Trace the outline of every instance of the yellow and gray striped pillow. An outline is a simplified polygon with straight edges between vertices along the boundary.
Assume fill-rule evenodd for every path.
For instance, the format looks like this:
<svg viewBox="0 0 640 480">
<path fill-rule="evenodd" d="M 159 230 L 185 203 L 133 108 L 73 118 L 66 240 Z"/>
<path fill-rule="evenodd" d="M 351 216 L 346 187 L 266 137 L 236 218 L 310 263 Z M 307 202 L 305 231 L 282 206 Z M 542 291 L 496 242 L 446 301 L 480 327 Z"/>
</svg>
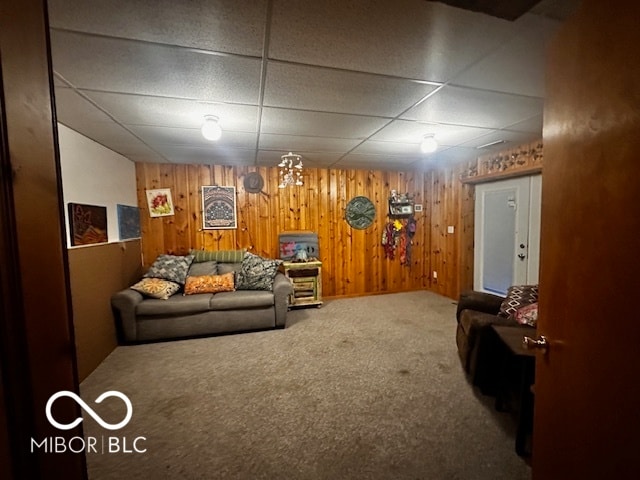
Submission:
<svg viewBox="0 0 640 480">
<path fill-rule="evenodd" d="M 205 250 L 191 250 L 191 253 L 194 257 L 194 262 L 198 262 L 215 261 L 223 263 L 242 263 L 246 250 L 245 248 L 241 250 L 219 250 L 215 251 Z"/>
</svg>

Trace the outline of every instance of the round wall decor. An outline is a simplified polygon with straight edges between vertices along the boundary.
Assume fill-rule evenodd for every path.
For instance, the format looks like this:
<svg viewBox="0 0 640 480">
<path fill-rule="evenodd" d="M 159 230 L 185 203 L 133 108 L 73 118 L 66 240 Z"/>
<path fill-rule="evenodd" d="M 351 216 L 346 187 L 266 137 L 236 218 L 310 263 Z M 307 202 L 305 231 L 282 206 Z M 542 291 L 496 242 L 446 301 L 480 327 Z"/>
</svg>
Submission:
<svg viewBox="0 0 640 480">
<path fill-rule="evenodd" d="M 251 172 L 245 175 L 243 183 L 245 191 L 252 193 L 260 193 L 264 186 L 264 180 L 258 172 Z"/>
<path fill-rule="evenodd" d="M 350 200 L 346 207 L 345 214 L 345 219 L 350 226 L 356 229 L 365 229 L 371 225 L 375 217 L 375 206 L 371 200 L 364 196 L 357 196 Z"/>
</svg>

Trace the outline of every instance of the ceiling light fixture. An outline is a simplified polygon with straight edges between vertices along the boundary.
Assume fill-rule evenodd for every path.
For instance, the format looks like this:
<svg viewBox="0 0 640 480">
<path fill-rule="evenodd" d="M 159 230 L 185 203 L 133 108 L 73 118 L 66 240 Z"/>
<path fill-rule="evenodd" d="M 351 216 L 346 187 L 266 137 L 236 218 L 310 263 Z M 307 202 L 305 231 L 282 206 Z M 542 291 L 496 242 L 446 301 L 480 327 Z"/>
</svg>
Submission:
<svg viewBox="0 0 640 480">
<path fill-rule="evenodd" d="M 436 151 L 438 147 L 438 143 L 435 138 L 435 134 L 428 134 L 424 136 L 420 146 L 421 151 L 424 153 L 432 153 Z"/>
<path fill-rule="evenodd" d="M 301 155 L 290 153 L 281 156 L 281 162 L 277 165 L 280 169 L 279 173 L 280 179 L 279 188 L 284 188 L 288 186 L 303 186 L 302 175 L 302 171 L 303 167 Z"/>
<path fill-rule="evenodd" d="M 216 141 L 220 139 L 222 135 L 222 129 L 219 124 L 219 117 L 212 115 L 205 115 L 203 124 L 201 130 L 202 134 L 204 138 L 210 141 Z"/>
</svg>

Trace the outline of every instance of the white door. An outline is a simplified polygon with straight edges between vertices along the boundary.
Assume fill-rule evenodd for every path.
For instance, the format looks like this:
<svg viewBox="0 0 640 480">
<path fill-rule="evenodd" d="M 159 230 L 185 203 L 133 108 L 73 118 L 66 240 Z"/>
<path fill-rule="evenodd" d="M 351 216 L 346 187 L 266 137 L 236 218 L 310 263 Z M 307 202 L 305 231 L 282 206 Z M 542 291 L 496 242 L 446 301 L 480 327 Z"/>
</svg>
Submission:
<svg viewBox="0 0 640 480">
<path fill-rule="evenodd" d="M 537 175 L 476 185 L 475 214 L 474 284 L 474 290 L 503 295 L 511 285 L 537 283 L 538 279 L 541 175 Z"/>
</svg>

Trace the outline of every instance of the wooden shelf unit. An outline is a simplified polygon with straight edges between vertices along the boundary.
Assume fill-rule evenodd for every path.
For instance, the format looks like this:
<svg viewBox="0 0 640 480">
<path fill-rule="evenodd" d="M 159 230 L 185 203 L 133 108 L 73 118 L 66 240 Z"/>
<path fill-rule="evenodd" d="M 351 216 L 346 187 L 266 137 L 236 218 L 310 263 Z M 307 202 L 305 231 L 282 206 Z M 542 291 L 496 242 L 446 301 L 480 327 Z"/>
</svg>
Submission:
<svg viewBox="0 0 640 480">
<path fill-rule="evenodd" d="M 305 262 L 283 262 L 282 266 L 284 273 L 291 281 L 293 285 L 293 292 L 290 296 L 289 303 L 290 307 L 308 306 L 311 305 L 320 306 L 322 303 L 322 262 L 318 261 L 309 261 Z"/>
</svg>

